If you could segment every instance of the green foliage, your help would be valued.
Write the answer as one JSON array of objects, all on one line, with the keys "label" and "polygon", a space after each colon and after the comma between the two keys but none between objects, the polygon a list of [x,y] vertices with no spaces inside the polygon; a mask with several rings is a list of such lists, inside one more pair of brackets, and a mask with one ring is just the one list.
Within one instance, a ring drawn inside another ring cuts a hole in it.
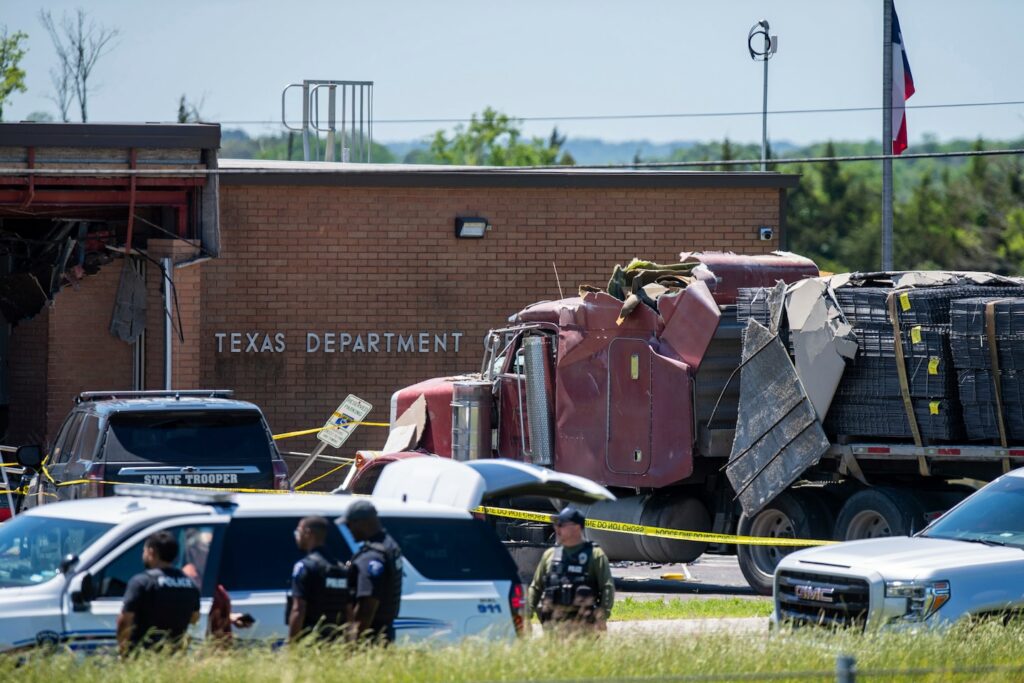
[{"label": "green foliage", "polygon": [[163,682],[266,683],[284,681],[344,681],[348,683],[453,683],[487,681],[573,681],[746,680],[833,681],[838,654],[855,656],[859,680],[944,682],[948,681],[995,682],[1022,678],[1021,650],[1024,630],[1019,623],[960,624],[948,630],[926,629],[879,633],[850,630],[810,629],[768,631],[766,626],[752,633],[726,623],[709,632],[687,632],[670,623],[660,632],[640,631],[615,632],[629,624],[612,625],[603,637],[529,637],[505,643],[472,637],[456,645],[428,641],[416,646],[352,649],[340,645],[300,646],[272,650],[269,644],[230,651],[199,646],[182,656],[146,654],[122,662],[105,655],[88,656],[62,649],[23,651],[0,659],[0,673],[20,683],[71,681],[76,683]]},{"label": "green foliage", "polygon": [[[225,130],[222,136],[220,156],[224,158],[281,160],[303,160],[302,134],[288,133],[253,138],[241,130]],[[397,159],[386,146],[373,141],[371,151],[371,159],[373,163],[395,163]],[[336,142],[335,159],[340,160],[340,140]],[[318,143],[321,156],[323,155],[325,141],[322,136]]]},{"label": "green foliage", "polygon": [[26,72],[18,66],[27,50],[20,44],[28,38],[26,33],[19,31],[10,34],[6,24],[0,32],[0,121],[3,121],[3,106],[15,92],[26,92],[25,80]]},{"label": "green foliage", "polygon": [[767,617],[772,613],[773,604],[770,598],[757,598],[749,599],[734,597],[730,598],[650,599],[638,599],[631,597],[616,601],[610,621],[624,621],[662,619],[700,619],[723,618]]},{"label": "green foliage", "polygon": [[571,156],[561,149],[565,142],[565,137],[558,134],[556,127],[547,141],[537,137],[523,141],[520,127],[515,119],[488,107],[479,118],[474,113],[468,126],[458,125],[450,135],[442,130],[436,132],[431,142],[429,152],[420,163],[431,163],[459,165],[514,166],[558,165],[571,165],[575,163]]}]

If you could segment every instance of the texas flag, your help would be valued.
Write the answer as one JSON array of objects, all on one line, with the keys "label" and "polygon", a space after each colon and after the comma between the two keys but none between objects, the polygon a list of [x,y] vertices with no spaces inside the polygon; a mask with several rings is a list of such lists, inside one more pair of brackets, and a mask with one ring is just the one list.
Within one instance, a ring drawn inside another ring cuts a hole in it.
[{"label": "texas flag", "polygon": [[892,29],[891,41],[892,77],[892,101],[891,110],[893,137],[892,144],[892,153],[899,156],[908,146],[907,128],[904,102],[914,94],[915,90],[909,62],[896,11],[893,4],[891,21]]}]

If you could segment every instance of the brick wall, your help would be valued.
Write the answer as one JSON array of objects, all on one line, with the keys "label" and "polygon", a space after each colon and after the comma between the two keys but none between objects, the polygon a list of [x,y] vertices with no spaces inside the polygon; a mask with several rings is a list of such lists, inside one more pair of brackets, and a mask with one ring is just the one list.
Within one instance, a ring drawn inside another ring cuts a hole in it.
[{"label": "brick wall", "polygon": [[43,442],[46,436],[47,388],[47,365],[49,334],[49,310],[45,309],[32,320],[23,321],[12,328],[10,340],[10,352],[8,362],[10,397],[9,427],[6,440],[7,444],[17,445]]},{"label": "brick wall", "polygon": [[[172,275],[176,301],[172,301],[171,331],[172,335],[172,389],[211,388],[200,386],[199,337],[201,299],[200,290],[202,263],[182,268],[175,268]],[[147,293],[146,378],[145,389],[163,389],[165,385],[164,353],[166,316],[163,297],[164,277],[162,270],[153,262],[147,264]],[[148,256],[160,263],[167,256],[176,264],[196,257],[197,249],[186,242],[167,239],[150,239],[147,246]]]},{"label": "brick wall", "polygon": [[[203,384],[230,387],[263,407],[274,432],[319,426],[348,392],[374,403],[371,419],[387,422],[390,395],[395,389],[425,378],[479,368],[484,333],[530,302],[560,296],[551,263],[556,263],[566,297],[575,294],[579,283],[603,284],[614,266],[635,256],[674,263],[683,250],[727,250],[760,254],[777,248],[777,242],[758,241],[758,225],[779,226],[779,189],[680,189],[378,188],[230,185],[221,187],[222,257],[204,265],[202,284],[201,360]],[[372,333],[421,333],[463,332],[457,354],[451,342],[447,353],[382,352],[306,353],[305,333]],[[484,239],[455,239],[452,226],[456,215],[484,216],[494,226]],[[265,335],[284,334],[286,351],[246,352],[246,333],[256,333],[261,347]],[[361,428],[348,444],[360,448],[380,448],[385,440],[385,430]],[[281,442],[285,450],[308,450],[315,443],[311,438]],[[216,334],[240,333],[239,352],[231,352],[231,337],[216,338]]]},{"label": "brick wall", "polygon": [[109,331],[115,296],[121,274],[121,262],[117,261],[100,270],[96,275],[88,276],[75,286],[63,289],[56,297],[48,315],[48,355],[45,385],[47,389],[46,417],[47,435],[51,439],[73,404],[74,397],[80,392],[90,390],[132,389],[132,346],[112,336]]}]

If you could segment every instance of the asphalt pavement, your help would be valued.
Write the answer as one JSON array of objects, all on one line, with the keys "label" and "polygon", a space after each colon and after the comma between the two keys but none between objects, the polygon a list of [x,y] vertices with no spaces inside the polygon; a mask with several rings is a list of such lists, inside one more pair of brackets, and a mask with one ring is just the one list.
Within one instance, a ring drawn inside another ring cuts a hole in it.
[{"label": "asphalt pavement", "polygon": [[617,594],[631,595],[635,598],[666,598],[739,597],[760,598],[749,586],[741,573],[735,556],[704,555],[691,564],[658,564],[635,562],[617,562],[612,564],[612,573],[615,580]]}]

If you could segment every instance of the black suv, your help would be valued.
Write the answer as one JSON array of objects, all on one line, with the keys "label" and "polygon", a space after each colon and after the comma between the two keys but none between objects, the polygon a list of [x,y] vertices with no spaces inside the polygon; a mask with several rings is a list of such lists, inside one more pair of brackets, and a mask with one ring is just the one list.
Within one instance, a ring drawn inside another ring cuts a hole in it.
[{"label": "black suv", "polygon": [[60,500],[113,495],[111,482],[177,486],[287,490],[289,486],[287,468],[276,447],[262,413],[255,404],[232,399],[232,391],[183,391],[85,392],[78,396],[74,407],[61,426],[46,461],[38,463],[38,447],[21,447],[18,454],[19,462],[34,471],[23,506],[27,507]]}]

